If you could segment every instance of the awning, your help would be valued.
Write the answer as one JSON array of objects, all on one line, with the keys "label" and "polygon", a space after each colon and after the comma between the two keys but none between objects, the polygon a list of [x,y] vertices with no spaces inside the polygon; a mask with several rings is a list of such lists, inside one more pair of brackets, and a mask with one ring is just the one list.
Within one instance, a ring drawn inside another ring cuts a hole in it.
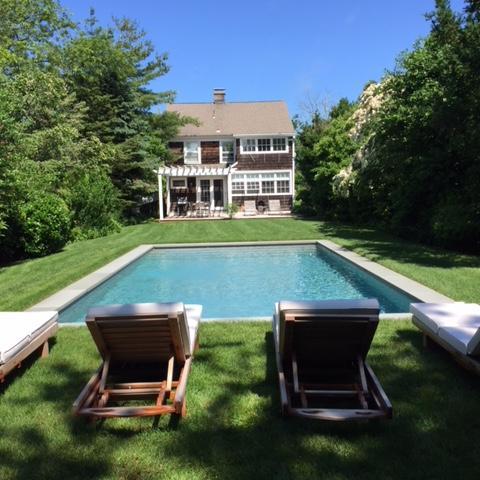
[{"label": "awning", "polygon": [[158,175],[175,176],[183,177],[188,176],[225,176],[229,174],[231,166],[225,168],[221,167],[192,166],[188,165],[189,166],[165,166],[159,167],[158,171]]}]

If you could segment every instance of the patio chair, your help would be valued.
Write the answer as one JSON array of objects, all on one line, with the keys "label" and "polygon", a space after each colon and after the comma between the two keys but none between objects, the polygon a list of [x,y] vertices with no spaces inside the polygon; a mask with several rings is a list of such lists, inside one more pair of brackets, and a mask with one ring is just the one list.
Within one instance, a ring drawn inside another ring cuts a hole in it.
[{"label": "patio chair", "polygon": [[54,311],[29,311],[27,312],[0,312],[0,383],[4,382],[5,377],[14,369],[21,366],[21,362],[23,361],[34,352],[38,350],[42,358],[48,356],[49,352],[49,339],[55,335],[58,329],[58,312]]},{"label": "patio chair", "polygon": [[278,215],[282,213],[281,207],[280,200],[276,199],[269,199],[268,202],[268,214],[271,215]]},{"label": "patio chair", "polygon": [[244,203],[244,216],[253,216],[257,215],[256,201],[252,200],[245,200]]},{"label": "patio chair", "polygon": [[433,341],[449,352],[460,365],[476,374],[480,374],[480,306],[476,304],[471,304],[460,302],[450,303],[414,303],[410,304],[410,310],[413,315],[412,322],[422,331],[425,348],[429,340]]},{"label": "patio chair", "polygon": [[[92,308],[87,315],[86,322],[102,359],[100,367],[83,389],[73,406],[73,413],[95,419],[117,417],[174,415],[181,417],[186,416],[186,388],[194,352],[198,347],[198,330],[202,307],[198,305],[185,305],[181,303],[144,303],[146,304],[114,305]],[[112,402],[153,399],[153,404],[141,406],[117,406]]]},{"label": "patio chair", "polygon": [[343,421],[392,417],[392,406],[366,359],[379,319],[379,306],[377,300],[336,300],[324,301],[281,302],[275,305],[275,312],[273,318],[273,332],[279,381],[282,414],[322,420]]}]

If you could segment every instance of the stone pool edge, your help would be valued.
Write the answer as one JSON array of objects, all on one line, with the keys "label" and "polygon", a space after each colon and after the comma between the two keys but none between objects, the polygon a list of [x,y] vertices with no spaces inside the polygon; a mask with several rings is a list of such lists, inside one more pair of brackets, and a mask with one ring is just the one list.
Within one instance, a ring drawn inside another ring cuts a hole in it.
[{"label": "stone pool edge", "polygon": [[[61,311],[126,267],[133,262],[153,249],[168,249],[173,248],[180,249],[218,247],[247,246],[303,245],[316,245],[333,253],[408,295],[422,302],[442,303],[455,301],[419,283],[393,271],[377,263],[355,253],[328,240],[293,240],[291,241],[232,242],[204,243],[172,244],[153,244],[141,245],[135,248],[54,294],[29,308],[28,311],[39,311],[52,310]],[[381,314],[380,319],[411,319],[411,314],[407,313],[397,314]],[[266,321],[271,317],[257,317],[255,320]],[[208,319],[208,321],[220,321],[223,319]],[[74,326],[70,324],[60,324],[60,326]],[[249,318],[237,320],[253,320]],[[85,325],[82,323],[75,326]]]}]

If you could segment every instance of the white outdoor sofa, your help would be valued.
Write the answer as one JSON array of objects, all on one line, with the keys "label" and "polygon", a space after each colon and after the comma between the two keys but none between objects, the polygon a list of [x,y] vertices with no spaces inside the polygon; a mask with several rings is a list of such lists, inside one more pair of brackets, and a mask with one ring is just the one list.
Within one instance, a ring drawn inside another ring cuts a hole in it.
[{"label": "white outdoor sofa", "polygon": [[456,360],[466,368],[480,374],[480,305],[457,302],[452,303],[412,303],[409,309],[413,315],[413,322],[423,333],[425,346],[429,338],[439,344],[453,355]]},{"label": "white outdoor sofa", "polygon": [[0,312],[0,383],[3,382],[7,374],[15,368],[20,366],[22,361],[35,351],[41,349],[41,357],[48,357],[49,349],[48,340],[58,331],[58,312],[54,311],[32,311],[30,312]]}]

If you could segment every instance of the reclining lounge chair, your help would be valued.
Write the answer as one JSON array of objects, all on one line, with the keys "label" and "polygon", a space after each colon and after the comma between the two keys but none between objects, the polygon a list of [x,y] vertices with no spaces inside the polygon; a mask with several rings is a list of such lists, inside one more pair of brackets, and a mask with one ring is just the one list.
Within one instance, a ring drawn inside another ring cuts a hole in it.
[{"label": "reclining lounge chair", "polygon": [[410,310],[413,314],[412,321],[423,333],[425,347],[429,339],[440,345],[446,350],[451,353],[457,362],[474,373],[480,374],[480,306],[476,304],[471,304],[459,302],[453,303],[414,303],[410,305]]},{"label": "reclining lounge chair", "polygon": [[21,366],[21,362],[35,351],[41,349],[41,357],[48,357],[49,349],[48,339],[55,335],[58,329],[58,313],[55,311],[30,311],[26,312],[0,312],[0,383],[4,381],[6,375],[16,368]]},{"label": "reclining lounge chair", "polygon": [[256,202],[253,200],[245,200],[244,203],[244,216],[253,216],[257,215],[258,211],[257,213]]},{"label": "reclining lounge chair", "polygon": [[379,314],[379,306],[377,300],[335,300],[323,301],[281,302],[275,305],[275,311],[273,319],[273,331],[280,388],[281,407],[283,415],[291,415],[315,419],[341,421],[392,417],[392,407],[378,380],[365,360],[378,324]]},{"label": "reclining lounge chair", "polygon": [[268,214],[271,215],[280,215],[282,212],[281,207],[280,200],[276,199],[269,199],[268,202]]},{"label": "reclining lounge chair", "polygon": [[[114,305],[93,308],[88,312],[86,322],[103,361],[99,369],[87,384],[73,405],[73,414],[86,416],[95,419],[114,417],[177,415],[182,417],[186,415],[186,405],[185,398],[188,377],[194,352],[198,347],[198,330],[202,307],[198,305],[185,305],[181,303],[145,303],[147,304]],[[110,402],[137,400],[154,399],[153,405],[137,406],[115,406]]]}]

